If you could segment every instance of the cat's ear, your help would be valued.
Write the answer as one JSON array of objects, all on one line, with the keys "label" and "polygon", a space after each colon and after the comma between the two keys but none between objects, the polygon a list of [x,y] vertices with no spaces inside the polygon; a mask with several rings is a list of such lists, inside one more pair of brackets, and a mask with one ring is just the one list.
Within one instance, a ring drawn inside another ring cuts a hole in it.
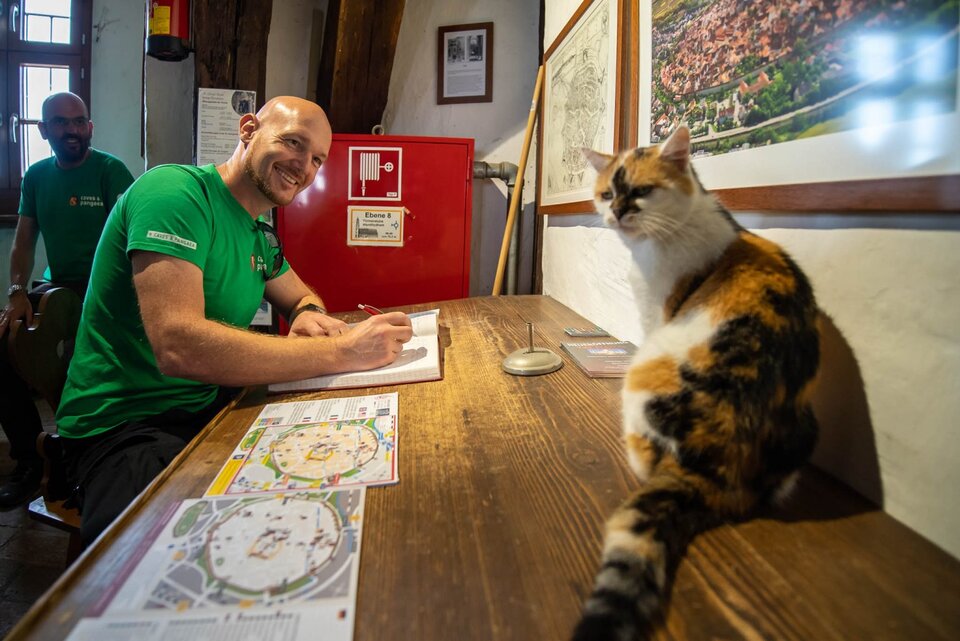
[{"label": "cat's ear", "polygon": [[601,171],[611,164],[616,157],[611,155],[608,155],[582,146],[581,151],[589,163],[593,166],[595,170],[599,172]]},{"label": "cat's ear", "polygon": [[687,126],[681,126],[660,146],[660,157],[674,164],[682,171],[686,171],[689,165],[690,159],[690,135]]}]

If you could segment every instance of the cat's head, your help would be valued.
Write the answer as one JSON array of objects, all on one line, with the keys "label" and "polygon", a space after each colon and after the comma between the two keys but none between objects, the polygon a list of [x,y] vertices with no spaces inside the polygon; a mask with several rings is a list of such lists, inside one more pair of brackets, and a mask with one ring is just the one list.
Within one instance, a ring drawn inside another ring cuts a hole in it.
[{"label": "cat's head", "polygon": [[628,237],[666,239],[682,226],[693,201],[701,188],[690,166],[690,136],[687,127],[681,126],[662,145],[635,149],[612,156],[584,148],[584,155],[598,172],[594,195],[595,205],[607,225],[618,230]]}]

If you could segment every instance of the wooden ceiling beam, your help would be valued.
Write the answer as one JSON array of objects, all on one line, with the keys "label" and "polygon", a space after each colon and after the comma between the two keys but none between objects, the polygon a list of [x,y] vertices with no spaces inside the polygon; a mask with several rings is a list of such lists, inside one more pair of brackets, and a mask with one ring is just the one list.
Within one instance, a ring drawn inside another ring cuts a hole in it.
[{"label": "wooden ceiling beam", "polygon": [[263,105],[265,96],[267,40],[270,28],[273,0],[193,0],[193,40],[196,88],[256,90],[258,108]]},{"label": "wooden ceiling beam", "polygon": [[340,133],[370,133],[373,126],[381,123],[388,95],[390,78],[405,1],[401,0],[330,0],[317,86],[317,102],[326,110],[334,131]]}]

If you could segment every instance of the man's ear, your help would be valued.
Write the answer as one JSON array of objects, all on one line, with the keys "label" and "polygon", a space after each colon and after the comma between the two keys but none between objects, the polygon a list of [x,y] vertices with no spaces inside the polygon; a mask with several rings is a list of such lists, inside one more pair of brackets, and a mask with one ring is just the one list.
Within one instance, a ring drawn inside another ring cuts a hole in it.
[{"label": "man's ear", "polygon": [[40,133],[43,140],[48,140],[48,134],[46,124],[43,120],[38,122],[38,128]]},{"label": "man's ear", "polygon": [[242,115],[239,122],[239,137],[241,142],[246,145],[252,140],[254,133],[261,127],[256,115],[250,113]]}]

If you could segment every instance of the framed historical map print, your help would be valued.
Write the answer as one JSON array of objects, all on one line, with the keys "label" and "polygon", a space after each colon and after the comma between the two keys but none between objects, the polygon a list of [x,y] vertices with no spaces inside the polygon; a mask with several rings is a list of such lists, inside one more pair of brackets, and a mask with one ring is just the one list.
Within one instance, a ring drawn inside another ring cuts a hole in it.
[{"label": "framed historical map print", "polygon": [[445,26],[438,27],[437,104],[492,102],[493,90],[493,22]]},{"label": "framed historical map print", "polygon": [[842,211],[846,210],[939,211],[960,209],[960,106],[958,102],[958,30],[960,10],[955,0],[761,0],[748,3],[713,0],[682,4],[673,0],[640,1],[640,30],[635,35],[642,49],[637,82],[643,93],[639,105],[639,144],[657,144],[683,123],[691,130],[695,166],[702,181],[733,209],[747,210]]},{"label": "framed historical map print", "polygon": [[618,30],[619,0],[585,0],[570,19],[545,54],[545,73],[540,115],[540,172],[538,182],[538,211],[545,214],[593,212],[593,184],[595,174],[582,155],[581,148],[586,147],[608,153],[616,148],[619,97],[618,86],[620,56]]}]

